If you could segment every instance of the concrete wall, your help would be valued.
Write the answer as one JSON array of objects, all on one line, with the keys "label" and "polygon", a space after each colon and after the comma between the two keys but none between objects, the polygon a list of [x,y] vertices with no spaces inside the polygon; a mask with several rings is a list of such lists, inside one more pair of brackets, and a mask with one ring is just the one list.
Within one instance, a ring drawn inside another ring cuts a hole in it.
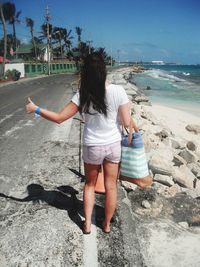
[{"label": "concrete wall", "polygon": [[17,70],[20,72],[21,72],[21,74],[20,78],[24,77],[25,75],[24,63],[14,63],[12,64],[8,63],[6,64],[5,65],[5,71],[10,70],[16,69]]}]

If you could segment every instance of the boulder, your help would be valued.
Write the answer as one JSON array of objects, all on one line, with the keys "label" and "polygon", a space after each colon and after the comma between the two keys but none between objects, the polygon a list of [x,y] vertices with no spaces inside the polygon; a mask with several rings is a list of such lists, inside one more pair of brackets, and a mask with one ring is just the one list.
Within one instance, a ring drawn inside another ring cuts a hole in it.
[{"label": "boulder", "polygon": [[200,163],[191,163],[187,165],[188,167],[195,176],[199,179],[200,179]]},{"label": "boulder", "polygon": [[174,183],[172,177],[166,175],[156,174],[155,175],[153,178],[153,180],[165,185],[170,186],[172,186]]},{"label": "boulder", "polygon": [[186,165],[187,163],[182,157],[177,154],[175,155],[174,156],[173,161],[175,166]]},{"label": "boulder", "polygon": [[187,142],[186,146],[189,150],[194,151],[196,150],[196,146],[194,142],[190,141],[188,142]]},{"label": "boulder", "polygon": [[188,131],[193,132],[196,134],[200,134],[200,125],[190,124],[185,127]]},{"label": "boulder", "polygon": [[168,160],[162,156],[158,154],[154,154],[150,160],[149,163],[149,167],[155,175],[156,174],[161,174],[171,176],[172,174],[172,163]]},{"label": "boulder", "polygon": [[137,95],[134,99],[137,103],[144,102],[148,102],[149,100],[146,96],[142,95],[138,96]]},{"label": "boulder", "polygon": [[187,166],[183,165],[179,167],[173,166],[172,169],[172,177],[174,181],[183,187],[189,188],[192,189],[194,188],[194,182],[196,178],[194,175]]},{"label": "boulder", "polygon": [[158,136],[160,136],[158,137],[162,140],[161,141],[169,136],[169,133],[164,129],[162,129],[162,130],[154,135]]},{"label": "boulder", "polygon": [[180,152],[179,155],[180,156],[188,163],[196,162],[198,159],[196,155],[191,151],[186,148]]},{"label": "boulder", "polygon": [[121,181],[122,188],[123,186],[124,188],[127,192],[134,191],[137,187],[138,186],[134,184],[127,181]]},{"label": "boulder", "polygon": [[179,140],[175,138],[169,138],[171,139],[172,147],[175,149],[183,149],[185,146],[185,142],[181,140]]},{"label": "boulder", "polygon": [[167,189],[167,193],[168,193],[170,197],[174,197],[176,194],[181,192],[182,191],[180,186],[177,184],[175,184],[173,185]]}]

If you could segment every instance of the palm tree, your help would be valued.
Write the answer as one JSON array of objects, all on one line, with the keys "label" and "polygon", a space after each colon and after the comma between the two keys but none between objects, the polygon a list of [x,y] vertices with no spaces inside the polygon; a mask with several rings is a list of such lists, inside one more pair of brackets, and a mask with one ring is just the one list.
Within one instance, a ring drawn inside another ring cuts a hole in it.
[{"label": "palm tree", "polygon": [[[15,25],[16,21],[18,23],[20,23],[19,17],[21,13],[21,11],[18,11],[15,15],[15,11],[12,17],[11,15],[10,22],[10,23],[13,27],[13,32],[15,51],[16,52],[17,48],[17,41],[16,32]],[[17,53],[16,53],[16,57],[17,57]]]},{"label": "palm tree", "polygon": [[67,52],[69,52],[71,48],[72,43],[71,40],[72,39],[75,37],[71,36],[72,30],[69,30],[69,31],[65,28],[63,32],[64,38],[63,37],[65,44],[65,46],[67,50]]},{"label": "palm tree", "polygon": [[76,33],[78,37],[78,46],[80,46],[81,40],[82,29],[79,27],[75,27]]},{"label": "palm tree", "polygon": [[31,38],[32,36],[32,41],[34,48],[35,55],[35,59],[37,59],[37,53],[35,41],[33,33],[34,31],[34,21],[30,18],[26,17],[26,26],[30,28]]},{"label": "palm tree", "polygon": [[[48,32],[47,28],[47,24],[45,23],[46,24],[42,24],[41,27],[42,32],[40,33],[42,34],[39,38],[43,40],[43,39],[48,38],[48,35],[47,30]],[[49,33],[50,39],[51,39],[53,28],[52,24],[49,24]]]},{"label": "palm tree", "polygon": [[54,27],[53,30],[52,35],[52,39],[54,39],[56,44],[57,40],[59,42],[60,50],[60,55],[62,59],[63,53],[62,41],[63,37],[63,28],[59,27]]},{"label": "palm tree", "polygon": [[9,21],[11,17],[12,17],[15,12],[15,5],[9,2],[7,2],[3,4],[0,3],[0,20],[2,21],[4,34],[4,54],[3,59],[4,57],[3,64],[3,74],[4,76],[5,68],[5,64],[7,53],[7,36],[6,21]]},{"label": "palm tree", "polygon": [[41,35],[39,37],[40,41],[41,40],[47,39],[47,42],[49,46],[48,45],[50,52],[49,52],[51,55],[52,45],[52,36],[53,28],[52,24],[48,24],[48,25],[45,23],[41,25],[41,33],[40,31]]}]

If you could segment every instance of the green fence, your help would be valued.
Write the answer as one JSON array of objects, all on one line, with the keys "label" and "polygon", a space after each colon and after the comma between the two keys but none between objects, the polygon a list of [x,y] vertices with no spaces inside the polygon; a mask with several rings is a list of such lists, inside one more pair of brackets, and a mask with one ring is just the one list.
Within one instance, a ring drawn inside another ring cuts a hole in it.
[{"label": "green fence", "polygon": [[[50,65],[50,74],[71,73],[69,72],[73,73],[78,71],[79,69],[79,65],[74,62],[52,62]],[[25,63],[25,75],[28,77],[32,77],[40,75],[48,74],[48,63]]]}]

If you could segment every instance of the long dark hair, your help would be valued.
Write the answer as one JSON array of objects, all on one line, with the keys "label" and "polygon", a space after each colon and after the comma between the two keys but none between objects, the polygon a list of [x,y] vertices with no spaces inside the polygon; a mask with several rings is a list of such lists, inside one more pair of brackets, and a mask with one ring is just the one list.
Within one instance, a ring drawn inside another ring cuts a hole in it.
[{"label": "long dark hair", "polygon": [[98,112],[107,116],[107,107],[105,99],[105,94],[106,66],[103,57],[99,53],[95,52],[91,53],[93,54],[89,54],[84,58],[83,65],[81,70],[80,93],[80,101],[79,110],[81,114],[83,113],[87,113],[91,114],[90,110],[90,106],[91,107]]}]

